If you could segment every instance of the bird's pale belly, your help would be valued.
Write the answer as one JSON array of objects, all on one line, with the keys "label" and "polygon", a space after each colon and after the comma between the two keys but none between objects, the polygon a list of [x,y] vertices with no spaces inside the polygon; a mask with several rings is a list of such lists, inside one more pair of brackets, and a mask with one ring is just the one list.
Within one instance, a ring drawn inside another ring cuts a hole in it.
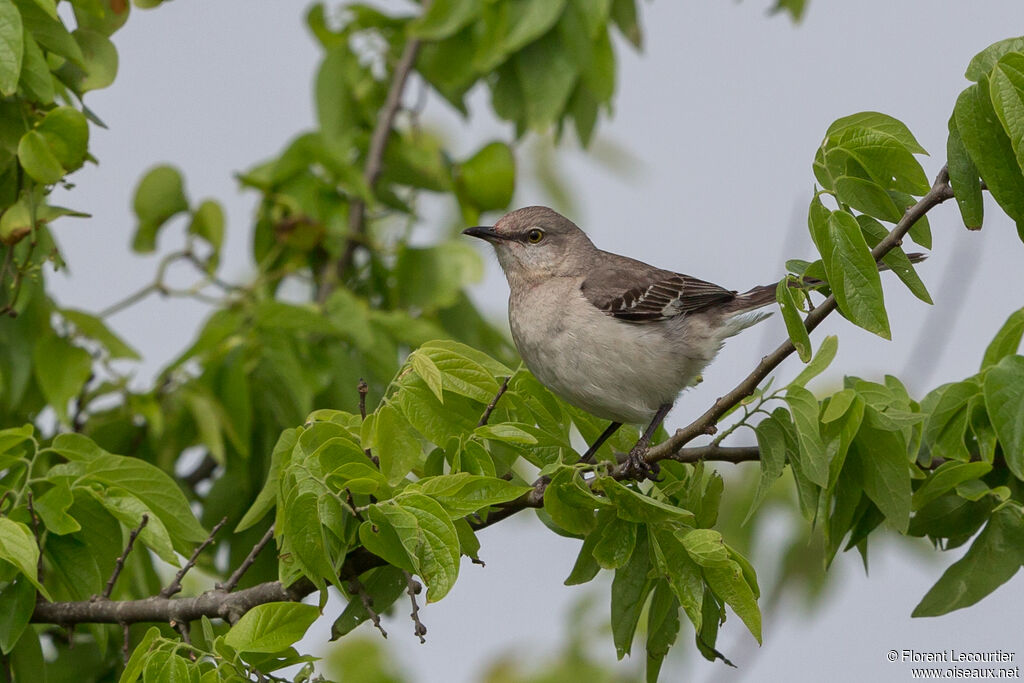
[{"label": "bird's pale belly", "polygon": [[[526,365],[540,382],[566,401],[598,417],[625,423],[647,423],[661,405],[673,402],[680,391],[691,383],[710,359],[693,359],[676,352],[665,340],[665,328],[660,324],[635,325],[613,320],[589,304],[569,307],[570,315],[553,316],[550,307],[531,305],[530,296],[510,300],[510,320],[513,338]],[[599,325],[603,334],[592,333]]]}]

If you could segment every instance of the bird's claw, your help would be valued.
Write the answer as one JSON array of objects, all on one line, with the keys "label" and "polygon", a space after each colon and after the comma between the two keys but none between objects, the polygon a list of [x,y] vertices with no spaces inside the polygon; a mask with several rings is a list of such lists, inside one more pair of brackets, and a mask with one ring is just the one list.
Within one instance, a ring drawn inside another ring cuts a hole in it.
[{"label": "bird's claw", "polygon": [[631,450],[626,459],[623,466],[623,471],[626,476],[639,481],[646,480],[657,482],[663,481],[657,476],[660,472],[660,466],[656,463],[649,463],[644,459],[649,448],[639,444]]}]

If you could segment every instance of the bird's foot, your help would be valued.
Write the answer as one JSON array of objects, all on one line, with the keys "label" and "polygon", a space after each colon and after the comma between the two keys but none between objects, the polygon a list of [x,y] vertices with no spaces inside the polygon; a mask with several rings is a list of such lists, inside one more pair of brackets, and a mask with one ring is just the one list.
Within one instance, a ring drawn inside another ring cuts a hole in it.
[{"label": "bird's foot", "polygon": [[623,472],[628,477],[640,481],[647,479],[656,482],[663,481],[657,476],[660,472],[660,466],[656,463],[649,463],[645,459],[649,446],[645,444],[638,443],[629,453],[623,465]]}]

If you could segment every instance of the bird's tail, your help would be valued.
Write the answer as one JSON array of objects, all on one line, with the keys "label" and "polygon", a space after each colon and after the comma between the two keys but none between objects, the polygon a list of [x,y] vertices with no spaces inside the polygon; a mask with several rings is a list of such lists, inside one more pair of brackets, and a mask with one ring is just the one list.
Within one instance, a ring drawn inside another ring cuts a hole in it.
[{"label": "bird's tail", "polygon": [[[735,314],[739,314],[754,310],[771,304],[776,301],[776,284],[758,286],[738,295],[731,305]],[[804,287],[815,288],[827,284],[819,279],[805,277],[800,280],[791,283],[791,287]],[[921,253],[906,254],[911,263],[918,263],[926,259],[928,255]],[[891,268],[883,263],[878,263],[878,271],[887,271]]]}]

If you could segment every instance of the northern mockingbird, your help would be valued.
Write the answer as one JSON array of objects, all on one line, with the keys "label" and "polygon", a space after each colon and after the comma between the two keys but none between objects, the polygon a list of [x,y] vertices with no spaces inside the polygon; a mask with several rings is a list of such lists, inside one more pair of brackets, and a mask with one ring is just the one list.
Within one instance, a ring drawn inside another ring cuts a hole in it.
[{"label": "northern mockingbird", "polygon": [[588,462],[602,443],[624,423],[649,424],[627,458],[628,470],[635,476],[654,477],[658,469],[643,460],[652,436],[682,390],[691,385],[721,349],[726,339],[771,315],[755,310],[774,302],[776,285],[760,286],[743,293],[598,249],[573,222],[549,208],[536,206],[519,209],[502,217],[493,227],[471,227],[462,233],[490,242],[510,285],[509,318],[513,339],[525,363],[538,380],[562,399],[596,416],[612,422],[582,458]]}]

